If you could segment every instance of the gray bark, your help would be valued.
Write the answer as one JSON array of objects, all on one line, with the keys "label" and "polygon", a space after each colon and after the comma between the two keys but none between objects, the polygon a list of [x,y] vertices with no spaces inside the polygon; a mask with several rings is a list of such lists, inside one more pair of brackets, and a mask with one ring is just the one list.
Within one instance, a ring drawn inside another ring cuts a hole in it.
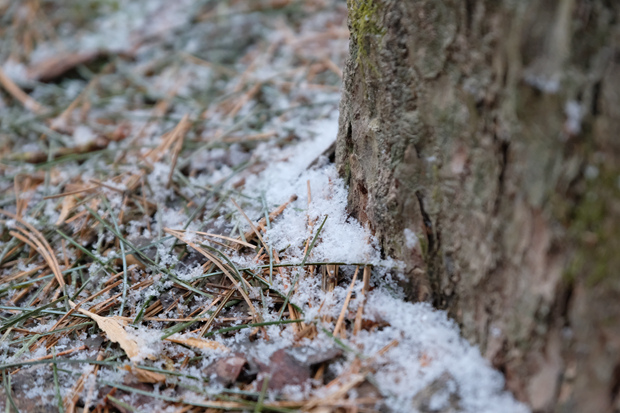
[{"label": "gray bark", "polygon": [[[346,66],[336,156],[339,168],[350,187],[349,203],[352,214],[371,226],[386,253],[405,261],[410,298],[430,301],[447,310],[460,323],[467,339],[479,344],[484,355],[506,374],[508,388],[539,412],[610,412],[620,410],[620,136],[620,2],[597,0],[466,0],[349,0],[350,56]],[[409,229],[420,239],[413,247]]]}]

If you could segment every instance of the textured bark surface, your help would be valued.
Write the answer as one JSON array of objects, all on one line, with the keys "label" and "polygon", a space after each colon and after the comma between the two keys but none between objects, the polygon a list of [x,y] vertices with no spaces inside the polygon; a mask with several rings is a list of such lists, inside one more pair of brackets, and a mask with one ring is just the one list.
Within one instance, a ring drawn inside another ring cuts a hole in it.
[{"label": "textured bark surface", "polygon": [[[350,57],[347,63],[336,157],[341,173],[350,185],[350,211],[374,230],[386,252],[403,260],[407,264],[408,288],[413,299],[428,300],[447,310],[460,323],[466,337],[479,344],[484,355],[506,374],[509,389],[539,412],[612,412],[620,409],[620,135],[620,2],[596,0],[417,0],[348,0],[351,36]],[[419,237],[414,246],[411,230]]]}]

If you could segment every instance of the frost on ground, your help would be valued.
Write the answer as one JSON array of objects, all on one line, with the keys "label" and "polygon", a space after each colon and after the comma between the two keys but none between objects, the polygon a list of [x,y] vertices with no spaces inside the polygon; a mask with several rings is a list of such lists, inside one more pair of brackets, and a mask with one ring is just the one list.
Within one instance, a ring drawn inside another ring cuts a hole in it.
[{"label": "frost on ground", "polygon": [[[399,263],[381,256],[371,232],[346,214],[347,191],[330,160],[337,129],[340,76],[347,48],[346,7],[338,1],[100,1],[0,2],[0,14],[13,23],[0,33],[1,86],[0,103],[0,367],[4,390],[0,407],[30,411],[39,405],[58,410],[179,411],[254,411],[528,412],[504,388],[503,377],[464,339],[447,315],[423,303],[406,303],[398,285]],[[405,233],[409,248],[417,246],[416,233]]]}]

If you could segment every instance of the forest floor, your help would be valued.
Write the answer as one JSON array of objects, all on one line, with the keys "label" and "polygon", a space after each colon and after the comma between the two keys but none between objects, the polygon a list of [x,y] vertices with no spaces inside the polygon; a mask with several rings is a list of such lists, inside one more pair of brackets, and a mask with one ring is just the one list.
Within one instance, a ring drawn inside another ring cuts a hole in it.
[{"label": "forest floor", "polygon": [[178,412],[218,411],[395,412],[528,412],[504,390],[504,380],[459,333],[457,324],[425,303],[406,303],[398,286],[399,262],[381,256],[371,232],[346,214],[347,190],[332,164],[342,72],[348,48],[345,3],[337,0],[202,1],[0,0],[0,334],[1,408],[11,411],[155,411]]}]

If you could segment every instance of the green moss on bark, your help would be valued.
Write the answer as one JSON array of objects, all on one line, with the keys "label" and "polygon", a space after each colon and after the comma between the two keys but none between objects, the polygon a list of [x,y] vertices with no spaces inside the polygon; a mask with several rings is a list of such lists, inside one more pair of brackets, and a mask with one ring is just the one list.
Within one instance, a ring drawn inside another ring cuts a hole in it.
[{"label": "green moss on bark", "polygon": [[[347,0],[349,15],[349,22],[352,42],[355,42],[356,46],[354,50],[357,54],[355,58],[357,62],[363,68],[369,64],[369,57],[371,50],[373,39],[381,39],[384,35],[386,31],[379,23],[380,2],[373,0]],[[372,67],[374,72],[378,72],[371,62],[369,67]]]},{"label": "green moss on bark", "polygon": [[616,268],[620,268],[620,262],[618,234],[620,233],[620,225],[612,212],[618,207],[615,194],[619,191],[616,172],[612,171],[601,170],[598,177],[588,181],[584,197],[575,210],[575,214],[569,230],[570,235],[576,240],[577,249],[567,272],[568,279],[573,279],[581,275],[585,276],[586,285],[592,287],[602,282],[617,283]]}]

